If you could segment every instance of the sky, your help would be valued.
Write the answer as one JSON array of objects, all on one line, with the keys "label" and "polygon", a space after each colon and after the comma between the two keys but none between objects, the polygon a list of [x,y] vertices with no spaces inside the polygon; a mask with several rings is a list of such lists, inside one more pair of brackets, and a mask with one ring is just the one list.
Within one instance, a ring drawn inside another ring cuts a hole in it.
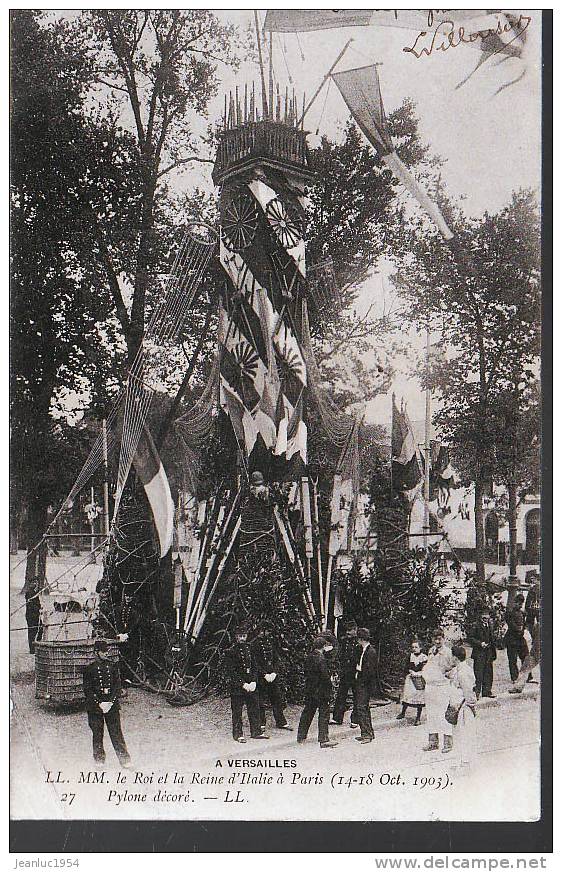
[{"label": "sky", "polygon": [[[344,28],[306,33],[273,35],[273,61],[276,79],[284,93],[285,84],[310,98],[349,38],[354,40],[335,70],[344,70],[377,62],[385,110],[390,113],[407,98],[415,102],[422,139],[445,161],[441,175],[452,195],[464,197],[464,210],[474,216],[496,211],[509,202],[514,189],[530,187],[540,196],[541,120],[540,48],[541,34],[539,12],[519,10],[529,18],[525,56],[525,75],[520,81],[496,93],[497,89],[516,78],[522,70],[521,62],[512,58],[498,64],[495,59],[485,64],[460,88],[455,87],[475,68],[480,53],[472,45],[462,45],[418,58],[403,49],[414,45],[417,33],[409,29],[375,26]],[[333,82],[325,87],[306,117],[305,128],[311,132],[307,140],[312,148],[323,134],[337,138],[350,115]],[[389,423],[391,391],[405,397],[412,420],[423,419],[425,400],[416,379],[408,378],[409,362],[406,358],[395,360],[397,374],[389,394],[375,398],[367,407],[367,419],[381,423]],[[209,106],[209,121],[221,118],[225,91],[259,81],[258,65],[249,60],[235,73],[223,67],[218,69],[220,84],[217,96]],[[381,271],[373,275],[362,288],[358,308],[367,308],[374,300],[377,304],[390,291],[383,263]],[[215,10],[220,21],[237,25],[243,30],[253,25],[253,10]],[[202,165],[189,177],[206,188],[212,187],[209,165]],[[262,23],[266,12],[260,11]]]}]

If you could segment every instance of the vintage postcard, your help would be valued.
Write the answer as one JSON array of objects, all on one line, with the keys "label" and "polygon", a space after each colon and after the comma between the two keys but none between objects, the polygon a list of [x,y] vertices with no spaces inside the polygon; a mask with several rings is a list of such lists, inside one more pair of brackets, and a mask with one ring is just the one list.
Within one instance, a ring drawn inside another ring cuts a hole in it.
[{"label": "vintage postcard", "polygon": [[12,820],[167,821],[538,821],[541,817],[541,606],[552,582],[541,571],[541,246],[542,14],[540,10],[236,10],[115,8],[71,10],[11,10],[11,415],[10,566],[11,810]]}]

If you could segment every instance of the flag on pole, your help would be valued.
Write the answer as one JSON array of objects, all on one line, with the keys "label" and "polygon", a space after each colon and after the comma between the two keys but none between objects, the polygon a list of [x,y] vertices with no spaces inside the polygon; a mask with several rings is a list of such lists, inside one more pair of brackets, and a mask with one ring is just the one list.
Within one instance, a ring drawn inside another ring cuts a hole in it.
[{"label": "flag on pole", "polygon": [[174,504],[172,499],[168,480],[162,463],[149,431],[145,425],[140,436],[133,463],[137,474],[144,487],[151,509],[160,544],[160,556],[164,557],[172,546],[174,522]]},{"label": "flag on pole", "polygon": [[409,500],[413,499],[423,480],[422,471],[418,456],[412,427],[405,408],[398,409],[394,394],[392,400],[392,430],[391,443],[392,465],[392,484],[394,490],[405,495]]},{"label": "flag on pole", "polygon": [[264,26],[264,31],[277,32],[305,32],[353,26],[376,26],[391,27],[425,31],[436,28],[444,20],[455,22],[473,22],[471,29],[476,31],[487,30],[496,26],[498,16],[494,13],[489,13],[482,10],[464,10],[458,9],[438,10],[390,9],[384,10],[352,9],[330,10],[325,9],[303,10],[285,9],[285,10],[267,10]]},{"label": "flag on pole", "polygon": [[473,71],[457,85],[457,89],[466,83],[482,65],[496,55],[503,55],[502,60],[515,59],[519,62],[516,78],[499,84],[496,95],[525,76],[524,54],[531,17],[519,11],[464,9],[428,10],[401,9],[373,10],[325,10],[268,10],[265,19],[264,30],[272,32],[306,32],[354,26],[367,26],[400,28],[419,32],[412,46],[404,49],[418,59],[429,55],[432,49],[443,50],[462,44],[462,48],[469,46],[480,51],[480,57]]},{"label": "flag on pole", "polygon": [[416,200],[434,222],[445,239],[450,240],[453,235],[438,207],[429,197],[426,192],[397,155],[387,125],[387,121],[382,98],[378,73],[376,64],[331,74],[354,119],[381,159]]},{"label": "flag on pole", "polygon": [[328,550],[331,556],[336,556],[341,549],[349,550],[353,541],[354,531],[354,519],[359,487],[359,477],[358,470],[359,464],[358,445],[359,423],[357,418],[351,427],[348,439],[340,456],[334,477],[331,502],[331,526]]},{"label": "flag on pole", "polygon": [[436,500],[438,505],[438,509],[445,513],[449,509],[451,488],[459,487],[455,471],[450,462],[449,451],[447,447],[443,445],[437,440],[432,440],[430,447],[430,501]]},{"label": "flag on pole", "polygon": [[387,125],[387,120],[382,99],[379,79],[376,64],[331,74],[347,106],[361,130],[374,147],[381,157],[395,151]]},{"label": "flag on pole", "polygon": [[372,17],[372,10],[328,10],[324,9],[310,10],[295,10],[291,9],[279,10],[268,9],[266,15],[263,30],[271,32],[302,32],[352,26],[364,26],[370,24]]}]

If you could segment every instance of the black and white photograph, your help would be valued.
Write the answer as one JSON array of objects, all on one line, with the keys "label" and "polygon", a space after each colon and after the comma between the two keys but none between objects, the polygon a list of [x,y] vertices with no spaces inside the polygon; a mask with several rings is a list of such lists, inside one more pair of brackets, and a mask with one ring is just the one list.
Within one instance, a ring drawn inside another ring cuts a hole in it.
[{"label": "black and white photograph", "polygon": [[541,675],[542,613],[553,587],[544,532],[543,320],[544,204],[543,149],[543,10],[47,9],[10,10],[10,815],[12,821],[537,822],[542,817],[541,708],[552,691]]}]

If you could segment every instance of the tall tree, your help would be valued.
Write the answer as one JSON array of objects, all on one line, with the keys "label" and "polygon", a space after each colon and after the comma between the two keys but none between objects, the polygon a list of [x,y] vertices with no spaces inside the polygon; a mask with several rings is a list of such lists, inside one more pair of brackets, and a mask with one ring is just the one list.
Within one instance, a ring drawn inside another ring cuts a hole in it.
[{"label": "tall tree", "polygon": [[[197,161],[212,163],[212,159],[199,154],[196,119],[205,117],[209,101],[217,89],[217,63],[236,65],[233,49],[234,28],[222,26],[209,10],[103,10],[79,14],[73,25],[74,37],[79,40],[86,31],[89,35],[89,55],[94,67],[92,82],[107,97],[110,115],[128,128],[134,138],[137,153],[138,175],[135,204],[136,210],[126,241],[108,236],[102,214],[93,206],[90,216],[94,245],[105,272],[130,359],[134,359],[142,340],[151,285],[157,272],[161,248],[157,245],[159,228],[172,199],[167,179]],[[124,286],[130,290],[131,304],[127,308]]]},{"label": "tall tree", "polygon": [[[512,478],[520,480],[524,464],[509,461],[505,428],[516,429],[525,416],[526,399],[537,377],[540,349],[540,232],[537,206],[531,191],[517,191],[509,204],[497,213],[471,219],[449,206],[448,210],[458,235],[476,265],[476,274],[469,277],[460,275],[442,242],[421,219],[408,222],[402,247],[395,252],[398,268],[394,281],[406,299],[405,316],[424,330],[428,324],[442,330],[449,354],[433,361],[428,378],[440,397],[434,422],[454,449],[455,461],[475,488],[475,527],[477,580],[483,582],[485,569],[483,503],[485,483],[500,476],[499,456],[512,471]],[[526,442],[531,445],[533,439],[527,435]],[[514,529],[513,515],[509,525]]]},{"label": "tall tree", "polygon": [[41,574],[35,547],[45,530],[47,507],[61,500],[75,459],[79,463],[79,453],[61,465],[60,451],[65,445],[65,422],[56,420],[57,407],[64,396],[74,398],[97,379],[106,380],[109,372],[108,351],[115,339],[113,325],[105,319],[110,305],[95,261],[90,256],[86,238],[81,232],[85,189],[91,190],[110,212],[117,186],[110,167],[112,146],[118,138],[124,156],[130,143],[125,135],[86,122],[81,113],[85,85],[91,70],[87,52],[79,45],[68,45],[60,29],[45,27],[40,14],[22,10],[11,14],[11,73],[12,93],[11,116],[11,217],[12,221],[10,326],[12,343],[10,379],[12,437],[14,448],[12,486],[27,510],[28,579]]},{"label": "tall tree", "polygon": [[[382,346],[388,347],[390,329],[396,326],[395,313],[382,307],[379,299],[364,300],[366,283],[376,271],[381,258],[390,252],[402,222],[402,206],[393,176],[364,139],[353,122],[347,122],[342,140],[334,142],[323,136],[319,146],[311,151],[311,166],[317,175],[311,188],[308,221],[307,256],[311,266],[331,257],[337,291],[328,305],[311,311],[313,334],[317,344],[317,357],[329,382],[343,404],[369,399],[388,387],[391,371],[387,355],[380,354]],[[420,140],[414,105],[408,100],[387,118],[391,135],[399,142],[398,153],[406,165],[423,173],[434,173],[440,162]]]}]

